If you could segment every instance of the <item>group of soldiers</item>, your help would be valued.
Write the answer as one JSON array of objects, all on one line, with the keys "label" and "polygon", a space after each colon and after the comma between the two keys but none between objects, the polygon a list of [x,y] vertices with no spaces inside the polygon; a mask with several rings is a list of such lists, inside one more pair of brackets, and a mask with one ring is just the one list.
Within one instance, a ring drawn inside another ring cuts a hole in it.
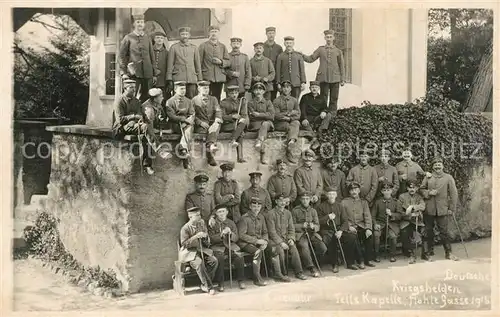
[{"label": "group of soldiers", "polygon": [[197,174],[194,179],[196,190],[186,196],[185,205],[188,221],[181,229],[179,260],[196,270],[201,282],[201,289],[210,294],[215,294],[218,286],[218,291],[224,291],[224,270],[227,259],[234,264],[235,276],[241,289],[245,288],[244,262],[242,251],[252,256],[253,281],[258,287],[267,285],[261,274],[263,262],[266,274],[268,262],[276,280],[289,283],[288,262],[298,279],[305,280],[305,269],[315,278],[321,275],[321,263],[329,262],[334,273],[339,272],[339,252],[347,269],[356,270],[375,266],[374,262],[380,262],[380,240],[384,236],[390,262],[396,261],[396,242],[400,236],[403,254],[407,256],[410,264],[415,263],[418,244],[422,247],[421,258],[432,262],[435,223],[438,228],[447,259],[458,260],[452,253],[447,230],[448,216],[454,216],[458,198],[457,189],[453,177],[443,171],[443,160],[437,156],[432,162],[432,172],[425,172],[412,158],[411,150],[407,149],[402,154],[403,160],[394,166],[388,164],[392,153],[384,148],[379,153],[380,164],[373,166],[369,165],[369,152],[359,153],[359,164],[351,168],[347,175],[339,169],[342,162],[337,156],[324,161],[321,168],[312,165],[316,158],[314,151],[308,149],[302,154],[303,164],[295,170],[293,176],[289,174],[287,161],[280,159],[276,161],[277,172],[269,178],[266,188],[261,186],[261,172],[250,172],[250,187],[241,192],[238,182],[232,178],[233,162],[221,164],[222,176],[214,182],[213,195],[206,190],[209,178],[206,174]]},{"label": "group of soldiers", "polygon": [[[138,135],[144,148],[143,165],[149,174],[153,174],[151,153],[156,152],[166,159],[172,155],[162,148],[155,133],[164,124],[171,133],[181,134],[179,157],[183,160],[184,167],[189,168],[189,144],[194,133],[206,134],[205,143],[208,164],[217,166],[214,155],[217,150],[216,142],[219,132],[231,132],[231,146],[237,148],[237,162],[245,162],[241,141],[244,131],[259,131],[255,146],[260,153],[261,164],[266,164],[264,142],[269,131],[287,131],[289,154],[296,143],[300,129],[318,132],[319,136],[325,131],[336,114],[339,86],[344,85],[344,62],[342,51],[333,44],[335,38],[332,30],[324,31],[326,44],[319,47],[309,56],[294,50],[294,38],[288,35],[284,39],[285,50],[275,41],[276,27],[266,27],[267,42],[254,43],[255,56],[251,59],[240,51],[243,39],[235,37],[231,38],[231,52],[218,40],[219,26],[210,26],[209,39],[198,47],[189,42],[190,27],[179,27],[180,41],[172,45],[168,51],[165,45],[166,35],[162,32],[154,33],[151,39],[144,31],[144,15],[133,15],[133,31],[122,39],[119,50],[119,66],[123,81],[124,92],[115,105],[113,132],[118,137],[128,134]],[[306,80],[304,62],[313,62],[319,59],[320,63],[316,79],[310,82],[310,93],[304,94],[299,103],[299,96],[305,88]],[[227,98],[220,100],[224,86]],[[313,142],[313,148],[319,146],[315,138]]]}]

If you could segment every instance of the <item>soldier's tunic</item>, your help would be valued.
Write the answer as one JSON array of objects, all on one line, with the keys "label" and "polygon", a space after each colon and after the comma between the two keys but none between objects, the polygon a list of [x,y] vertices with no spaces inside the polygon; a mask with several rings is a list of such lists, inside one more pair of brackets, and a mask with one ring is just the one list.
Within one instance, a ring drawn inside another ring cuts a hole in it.
[{"label": "soldier's tunic", "polygon": [[[274,81],[276,75],[274,66],[272,61],[268,58],[264,56],[260,56],[255,55],[250,61],[252,78],[252,87],[256,82],[255,76],[261,77],[260,81],[265,83],[266,87],[266,91],[269,92],[274,90],[273,83],[273,79]],[[268,79],[267,83],[263,82],[263,77]]]},{"label": "soldier's tunic", "polygon": [[[372,207],[371,213],[374,227],[374,238],[375,252],[378,254],[380,246],[380,239],[383,233],[388,236],[388,238],[390,245],[390,252],[391,256],[394,256],[396,251],[396,244],[397,238],[400,232],[400,222],[403,216],[401,204],[395,198],[385,199],[384,197],[377,199]],[[391,216],[387,217],[386,211],[388,208],[391,212]],[[380,226],[380,230],[375,230],[375,224]],[[387,233],[386,224],[389,228]]]},{"label": "soldier's tunic", "polygon": [[170,97],[169,92],[167,90],[167,69],[168,53],[168,49],[163,45],[159,46],[153,45],[154,58],[153,63],[154,68],[158,70],[157,80],[153,87],[161,88],[163,94],[166,101]]},{"label": "soldier's tunic", "polygon": [[[157,104],[157,103],[150,99],[149,99],[142,104],[142,111],[147,118],[148,122],[153,126],[150,128],[154,128],[158,129],[160,128],[160,124],[165,122],[165,120],[167,117],[165,110],[162,106],[161,104]],[[163,120],[160,120],[159,116],[163,117]]]},{"label": "soldier's tunic", "polygon": [[209,192],[202,193],[197,191],[187,195],[185,199],[185,210],[194,207],[199,207],[201,214],[203,220],[208,221],[215,207],[214,197]]},{"label": "soldier's tunic", "polygon": [[378,179],[376,170],[368,164],[364,166],[358,164],[351,169],[348,174],[346,180],[347,185],[353,182],[357,182],[360,186],[360,192],[359,196],[370,204],[372,204],[378,189]]},{"label": "soldier's tunic", "polygon": [[[225,70],[226,76],[226,87],[228,86],[235,85],[239,87],[240,98],[242,94],[251,87],[252,75],[250,61],[247,55],[238,51],[233,51],[229,53],[230,63],[230,67]],[[235,76],[235,72],[240,72],[238,77]]]},{"label": "soldier's tunic", "polygon": [[259,197],[261,202],[264,203],[260,213],[264,215],[267,211],[272,209],[272,204],[270,196],[266,189],[260,186],[256,188],[250,187],[244,190],[241,195],[240,211],[242,215],[246,214],[246,213],[250,212],[250,208],[251,202],[252,197]]},{"label": "soldier's tunic", "polygon": [[344,172],[339,169],[332,171],[328,169],[322,169],[321,174],[323,182],[323,189],[330,188],[337,188],[337,201],[340,202],[346,197],[348,196],[346,185],[346,177]]},{"label": "soldier's tunic", "polygon": [[[214,196],[216,205],[223,205],[229,209],[228,217],[232,220],[237,224],[240,220],[241,216],[239,207],[240,201],[240,196],[238,183],[234,180],[230,180],[228,181],[220,177],[214,184]],[[228,195],[232,195],[231,194],[235,197],[231,199]]]},{"label": "soldier's tunic", "polygon": [[200,133],[207,134],[206,144],[211,144],[216,143],[218,138],[219,130],[208,134],[208,129],[203,128],[201,125],[202,122],[212,125],[216,119],[222,120],[222,113],[221,109],[217,100],[214,96],[208,96],[208,101],[207,105],[203,105],[201,95],[196,95],[192,100],[194,106],[195,112],[195,124],[194,133]]},{"label": "soldier's tunic", "polygon": [[[398,162],[395,167],[398,173],[399,178],[400,182],[399,193],[400,194],[407,192],[408,181],[418,182],[418,175],[424,175],[425,173],[418,163],[411,161],[408,162],[403,160]],[[406,180],[402,179],[400,175],[406,174],[407,176]]]},{"label": "soldier's tunic", "polygon": [[[248,102],[248,114],[250,121],[248,128],[249,131],[258,131],[258,139],[262,141],[266,139],[268,132],[273,130],[274,128],[272,121],[274,120],[274,108],[271,101],[264,98],[261,100],[254,99]],[[257,115],[253,116],[253,112],[257,112]]]},{"label": "soldier's tunic", "polygon": [[[247,107],[245,103],[242,103],[240,110],[240,100],[234,100],[230,98],[226,98],[221,101],[220,107],[221,109],[221,115],[223,122],[221,126],[220,131],[225,132],[232,132],[232,139],[240,142],[244,132],[245,127],[247,126],[249,121]],[[235,123],[240,120],[232,118],[232,114],[238,114],[238,109],[241,117],[245,119],[245,122]]]},{"label": "soldier's tunic", "polygon": [[188,42],[186,43],[179,42],[172,45],[168,54],[167,67],[167,75],[166,77],[167,81],[186,81],[186,97],[193,98],[196,94],[196,87],[197,82],[202,80],[202,75],[200,57],[196,45]]},{"label": "soldier's tunic", "polygon": [[290,199],[289,200],[291,204],[296,200],[297,196],[297,189],[292,175],[289,174],[281,175],[277,173],[271,176],[268,181],[267,185],[267,189],[274,205],[275,200],[277,196],[281,194]]},{"label": "soldier's tunic", "polygon": [[323,182],[320,170],[317,168],[312,166],[310,167],[303,165],[295,170],[294,176],[294,180],[297,188],[297,192],[298,196],[305,192],[309,192],[315,195],[320,198],[323,191]]},{"label": "soldier's tunic", "polygon": [[269,241],[267,227],[264,216],[259,213],[256,217],[253,212],[249,212],[241,217],[241,220],[237,223],[239,236],[238,244],[242,250],[251,254],[255,254],[258,249],[257,242],[258,239]]},{"label": "soldier's tunic", "polygon": [[[299,105],[297,99],[291,96],[286,96],[282,94],[274,100],[273,104],[275,112],[274,125],[276,131],[283,131],[288,133],[288,138],[289,140],[293,139],[297,140],[299,132],[300,124],[299,120],[300,118],[300,110]],[[284,119],[289,116],[290,121]]]},{"label": "soldier's tunic", "polygon": [[344,199],[341,203],[347,211],[351,216],[352,221],[351,225],[357,229],[357,235],[359,241],[363,241],[365,254],[361,254],[361,250],[360,247],[357,247],[357,261],[360,262],[363,256],[365,263],[373,259],[374,254],[373,253],[374,243],[373,238],[373,234],[366,238],[366,230],[373,230],[373,225],[372,218],[369,206],[367,201],[358,197],[358,198],[349,197]]},{"label": "soldier's tunic", "polygon": [[[225,69],[231,65],[227,49],[225,45],[219,41],[213,42],[209,40],[199,45],[199,53],[201,62],[202,74],[203,80],[210,81],[210,94],[216,97],[218,101],[220,101],[223,83],[226,81]],[[214,64],[211,60],[216,57],[222,61],[221,65]]]},{"label": "soldier's tunic", "polygon": [[294,51],[285,51],[279,55],[276,64],[276,81],[280,83],[286,80],[290,81],[292,86],[292,91],[291,95],[296,98],[299,98],[301,89],[300,91],[301,84],[305,84],[306,80],[304,60],[301,54]]},{"label": "soldier's tunic", "polygon": [[[401,233],[401,238],[403,253],[409,254],[413,254],[413,247],[410,240],[411,235],[414,234],[415,230],[417,229],[418,234],[418,239],[420,239],[424,229],[423,213],[426,207],[425,202],[423,198],[420,194],[416,193],[412,195],[408,192],[399,195],[399,202],[401,205],[403,214],[402,219],[400,223]],[[411,214],[407,215],[406,211],[409,206],[414,206],[412,212],[418,213],[418,216],[416,217],[412,217]],[[417,224],[418,228],[415,228]],[[417,218],[418,218],[418,223],[417,223]]]},{"label": "soldier's tunic", "polygon": [[[166,104],[166,112],[169,119],[169,124],[171,129],[176,133],[181,133],[179,124],[182,123],[182,120],[191,116],[195,114],[194,106],[191,100],[184,96],[179,95],[175,95],[169,99]],[[188,145],[192,138],[193,129],[193,125],[188,124],[184,129],[185,138],[181,138],[180,143],[184,149],[188,149]]]},{"label": "soldier's tunic", "polygon": [[382,177],[386,178],[383,181],[379,180],[378,191],[377,196],[382,197],[381,188],[382,183],[387,182],[391,183],[393,187],[392,192],[392,196],[394,197],[398,197],[399,188],[400,184],[397,170],[394,166],[390,165],[379,164],[374,167],[377,173],[378,178]]},{"label": "soldier's tunic", "polygon": [[[316,96],[311,92],[306,94],[301,97],[300,101],[301,119],[300,117],[301,122],[307,119],[309,123],[309,125],[303,128],[310,131],[319,129],[320,130],[327,129],[329,125],[332,118],[332,114],[330,110],[327,106],[327,102],[324,96],[320,94]],[[320,114],[325,111],[326,115],[325,118],[321,119]]]}]

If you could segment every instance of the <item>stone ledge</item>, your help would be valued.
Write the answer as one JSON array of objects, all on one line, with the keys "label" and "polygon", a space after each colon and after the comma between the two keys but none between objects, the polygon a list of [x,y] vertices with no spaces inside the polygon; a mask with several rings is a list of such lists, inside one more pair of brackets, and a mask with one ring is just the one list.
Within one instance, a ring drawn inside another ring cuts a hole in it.
[{"label": "stone ledge", "polygon": [[[81,135],[92,136],[98,138],[108,138],[112,139],[112,131],[110,128],[98,127],[93,127],[85,125],[59,125],[57,126],[52,126],[46,127],[46,130],[55,133]],[[162,130],[163,134],[160,138],[161,141],[177,141],[181,138],[180,134],[171,134],[166,131],[170,130]],[[273,138],[278,139],[287,137],[285,132],[268,132],[268,138]],[[306,131],[300,131],[299,137],[311,138],[314,136],[314,132]],[[257,139],[257,132],[245,132],[244,139]],[[231,133],[220,133],[218,139],[221,140],[231,140]],[[199,134],[195,133],[193,139],[196,141],[203,141],[205,138],[205,134]],[[125,141],[134,141],[138,139],[135,135],[126,135],[124,138]]]}]

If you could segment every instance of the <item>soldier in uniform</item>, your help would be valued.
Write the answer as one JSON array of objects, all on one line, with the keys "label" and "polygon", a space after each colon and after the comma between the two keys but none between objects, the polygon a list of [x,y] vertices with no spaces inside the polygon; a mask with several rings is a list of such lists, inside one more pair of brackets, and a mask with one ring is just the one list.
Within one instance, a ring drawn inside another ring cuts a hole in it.
[{"label": "soldier in uniform", "polygon": [[160,124],[167,122],[167,118],[166,113],[162,105],[163,101],[163,94],[161,88],[153,88],[148,91],[149,99],[145,101],[142,105],[142,110],[148,122],[153,126],[150,127],[154,130],[155,129],[161,129]]},{"label": "soldier in uniform", "polygon": [[297,192],[299,196],[304,192],[308,192],[311,193],[310,201],[313,206],[317,206],[320,200],[322,194],[323,188],[323,182],[320,170],[312,165],[315,158],[315,154],[312,150],[308,149],[303,152],[303,165],[299,167],[295,170],[294,176],[294,180],[297,188]]},{"label": "soldier in uniform", "polygon": [[217,164],[214,158],[214,153],[217,149],[216,145],[218,136],[222,122],[222,114],[219,103],[215,97],[209,95],[209,82],[205,81],[198,82],[199,95],[195,96],[192,100],[195,111],[195,125],[194,132],[199,133],[206,134],[206,140],[205,140],[207,159],[209,165],[216,166]]},{"label": "soldier in uniform", "polygon": [[402,218],[402,207],[398,200],[392,197],[393,185],[390,181],[383,183],[381,191],[383,196],[377,199],[372,207],[371,213],[373,221],[374,235],[375,262],[380,262],[379,253],[380,255],[380,237],[388,235],[387,239],[389,242],[389,246],[390,262],[395,262],[396,247],[397,239],[400,233],[400,222]]},{"label": "soldier in uniform", "polygon": [[246,91],[249,91],[251,87],[252,74],[251,72],[250,61],[247,55],[239,51],[242,44],[242,39],[240,38],[234,37],[230,39],[231,43],[232,50],[229,54],[230,62],[230,66],[224,70],[227,78],[225,87],[237,85],[239,93],[238,98],[244,97]]},{"label": "soldier in uniform", "polygon": [[226,77],[224,69],[230,66],[230,60],[226,46],[218,40],[219,30],[220,30],[218,26],[210,26],[209,31],[209,40],[203,43],[199,47],[199,52],[201,63],[203,80],[210,82],[210,95],[214,96],[220,102],[223,85],[226,81]]},{"label": "soldier in uniform", "polygon": [[202,80],[202,75],[200,58],[197,47],[193,44],[189,42],[190,34],[190,27],[181,27],[179,30],[180,41],[172,45],[168,54],[167,67],[167,79],[169,87],[172,88],[175,81],[186,81],[186,94],[187,98],[191,99],[197,94],[196,87],[197,82]]},{"label": "soldier in uniform", "polygon": [[209,235],[211,243],[211,248],[220,260],[216,275],[219,283],[219,291],[224,292],[224,275],[225,259],[224,254],[230,256],[236,270],[236,277],[240,289],[245,289],[246,287],[244,282],[245,278],[244,267],[244,259],[237,242],[239,238],[237,227],[233,221],[227,218],[228,211],[226,207],[219,206],[215,208],[215,219],[213,225],[208,228]]},{"label": "soldier in uniform", "polygon": [[[276,267],[288,267],[284,262],[289,260],[286,258],[285,251],[290,254],[291,260],[291,265],[297,278],[303,280],[307,279],[303,272],[299,253],[295,241],[295,230],[291,212],[286,208],[289,202],[289,198],[282,194],[278,194],[276,198],[276,206],[265,215],[268,233],[270,238],[269,245],[272,250],[279,256],[279,263],[272,263]],[[284,273],[288,275],[287,271]]]},{"label": "soldier in uniform", "polygon": [[240,220],[241,216],[239,208],[240,202],[240,196],[238,183],[232,177],[232,172],[234,168],[234,164],[231,162],[220,164],[220,168],[222,172],[222,176],[214,184],[214,196],[216,205],[221,205],[227,207],[229,212],[228,217],[232,220],[237,224]]},{"label": "soldier in uniform", "polygon": [[185,199],[185,211],[193,207],[197,207],[200,208],[201,217],[208,224],[210,218],[215,207],[214,197],[206,189],[209,178],[206,174],[198,174],[194,177],[195,187],[195,191],[187,195]]},{"label": "soldier in uniform", "polygon": [[148,91],[156,82],[159,69],[153,69],[154,57],[152,41],[148,35],[144,33],[144,15],[133,15],[133,24],[134,30],[123,38],[120,44],[119,51],[119,62],[120,72],[123,79],[131,78],[136,80],[137,93],[139,93],[138,99],[143,103],[148,97]]},{"label": "soldier in uniform", "polygon": [[288,148],[298,140],[300,125],[299,118],[300,120],[300,112],[298,100],[290,95],[291,89],[291,81],[285,81],[281,83],[282,90],[280,96],[274,100],[273,104],[275,112],[275,117],[274,126],[276,131],[282,131],[287,132],[288,144]]},{"label": "soldier in uniform", "polygon": [[287,163],[283,159],[279,159],[276,161],[277,173],[271,175],[268,181],[267,185],[267,189],[274,207],[275,205],[275,201],[279,195],[283,195],[287,200],[288,204],[295,202],[297,197],[297,189],[292,175],[288,173],[287,168]]},{"label": "soldier in uniform", "polygon": [[[357,235],[356,248],[357,252],[356,256],[356,260],[359,269],[365,269],[365,265],[371,267],[375,266],[371,261],[373,258],[373,252],[374,245],[372,227],[372,218],[367,201],[360,197],[360,185],[356,182],[351,182],[348,186],[350,197],[343,199],[341,203],[350,215],[352,220],[349,232],[356,233]],[[360,243],[363,243],[364,247],[364,254],[362,251]],[[362,261],[363,258],[364,264]]]},{"label": "soldier in uniform", "polygon": [[359,155],[359,164],[350,169],[346,179],[347,184],[354,182],[358,183],[360,186],[360,198],[366,200],[370,207],[373,204],[375,196],[377,192],[378,184],[378,177],[375,168],[368,164],[369,156],[367,151],[362,151]]},{"label": "soldier in uniform", "polygon": [[[455,261],[459,258],[452,254],[452,249],[449,240],[447,224],[449,216],[456,211],[458,199],[458,193],[453,176],[443,171],[444,167],[443,158],[437,157],[432,160],[432,172],[431,177],[425,177],[420,187],[422,195],[426,201],[426,211],[424,214],[424,219],[426,231],[427,245],[430,250],[433,246],[434,240],[434,225],[436,222],[445,253],[445,258]],[[429,254],[429,250],[424,250],[425,254],[424,259],[432,261],[431,255]]]},{"label": "soldier in uniform", "polygon": [[249,172],[251,186],[243,191],[241,195],[240,211],[242,215],[243,215],[250,211],[251,199],[253,197],[259,197],[260,201],[263,203],[263,207],[260,212],[264,215],[272,208],[272,204],[270,196],[267,190],[260,186],[262,173],[258,172]]},{"label": "soldier in uniform", "polygon": [[[275,42],[276,31],[276,27],[267,27],[265,30],[267,39],[264,43],[263,49],[263,55],[271,60],[275,70],[278,57],[283,51],[282,46]],[[278,88],[277,82],[274,79],[273,84],[273,88],[270,92],[270,100],[273,101],[276,99]]]},{"label": "soldier in uniform", "polygon": [[412,160],[413,155],[410,149],[405,149],[402,153],[403,160],[397,163],[395,167],[398,173],[399,178],[400,182],[399,194],[407,192],[407,182],[412,181],[418,182],[418,176],[425,176],[430,177],[431,173],[427,173],[422,169],[420,165]]},{"label": "soldier in uniform", "polygon": [[265,84],[266,92],[264,96],[266,100],[271,100],[271,92],[274,91],[274,87],[273,82],[275,79],[276,74],[274,65],[272,60],[268,58],[263,55],[264,49],[264,43],[260,42],[254,43],[254,48],[255,56],[250,60],[252,79],[252,88],[257,82],[261,82]]},{"label": "soldier in uniform", "polygon": [[215,290],[212,282],[215,276],[219,263],[217,258],[209,247],[210,245],[210,240],[205,222],[201,218],[199,207],[194,207],[187,210],[189,221],[180,229],[180,241],[179,260],[184,263],[188,263],[192,268],[196,270],[198,276],[201,282],[200,288],[211,295],[215,295]]},{"label": "soldier in uniform", "polygon": [[[307,131],[317,131],[317,135],[320,139],[324,132],[329,126],[333,116],[330,110],[327,106],[327,99],[320,94],[320,83],[317,81],[310,81],[310,92],[303,95],[300,100],[301,122],[302,127]],[[316,137],[312,143],[311,148],[316,149],[319,145],[316,141]]]},{"label": "soldier in uniform", "polygon": [[[308,269],[313,277],[319,277],[319,274],[312,259],[311,252],[314,252],[319,265],[323,256],[325,255],[327,248],[318,232],[320,231],[319,219],[316,210],[310,206],[311,196],[311,192],[304,191],[299,194],[300,204],[291,210],[292,216],[294,224],[298,249],[300,253],[304,267]],[[310,249],[309,241],[312,243],[313,250]]]},{"label": "soldier in uniform", "polygon": [[223,100],[222,100],[220,105],[223,122],[220,131],[223,132],[231,132],[231,146],[237,148],[237,160],[240,164],[246,162],[243,156],[243,146],[242,139],[244,134],[244,130],[249,121],[246,103],[242,100],[238,98],[239,87],[235,85],[227,87],[227,97]]},{"label": "soldier in uniform", "polygon": [[248,213],[242,216],[241,220],[237,223],[239,236],[238,244],[242,251],[249,253],[253,255],[252,268],[253,272],[254,284],[258,286],[266,286],[267,284],[262,278],[260,274],[261,267],[261,263],[263,259],[264,253],[268,245],[269,239],[265,219],[261,213],[262,203],[258,197],[253,197],[251,201],[251,211]]},{"label": "soldier in uniform", "polygon": [[253,85],[254,98],[248,102],[248,115],[250,120],[248,128],[248,131],[258,131],[258,137],[255,144],[255,148],[260,152],[260,160],[262,164],[267,164],[265,157],[265,149],[263,144],[267,137],[268,132],[273,130],[274,128],[273,122],[275,113],[274,108],[270,100],[264,99],[265,85],[259,82]]},{"label": "soldier in uniform", "polygon": [[189,145],[192,139],[193,129],[195,117],[195,110],[192,101],[185,96],[186,92],[186,82],[175,82],[175,95],[168,100],[166,104],[166,112],[169,119],[171,129],[175,133],[182,134],[181,131],[182,128],[184,137],[181,137],[179,154],[183,160],[183,165],[185,169],[189,168]]},{"label": "soldier in uniform", "polygon": [[346,183],[346,176],[344,172],[338,168],[341,163],[341,160],[339,156],[334,156],[324,162],[326,168],[321,169],[321,174],[323,182],[323,188],[336,188],[336,198],[338,202],[341,202],[343,198],[350,196],[347,192]]},{"label": "soldier in uniform", "polygon": [[[399,196],[399,202],[403,210],[403,217],[400,223],[402,248],[405,255],[409,256],[409,263],[413,265],[416,261],[416,255],[413,250],[410,240],[410,237],[413,235],[416,241],[420,240],[424,230],[425,230],[423,218],[423,212],[425,211],[426,205],[424,200],[421,195],[417,193],[418,189],[418,184],[414,181],[409,181],[407,184],[408,191]],[[425,256],[423,252],[426,248],[427,241],[422,241],[422,257]]]},{"label": "soldier in uniform", "polygon": [[338,273],[339,269],[338,262],[338,249],[341,244],[345,257],[347,269],[356,270],[358,269],[354,265],[356,250],[356,234],[349,231],[350,224],[352,220],[350,215],[341,203],[338,201],[337,196],[338,188],[334,187],[327,187],[325,191],[327,199],[321,203],[317,210],[320,226],[320,233],[327,247],[333,273]]},{"label": "soldier in uniform", "polygon": [[169,89],[167,82],[167,68],[168,54],[167,43],[164,42],[168,41],[167,37],[163,31],[157,31],[152,35],[153,39],[154,65],[153,63],[154,68],[159,71],[156,82],[154,87],[159,88],[163,91],[164,100],[168,100],[171,96],[171,89]]},{"label": "soldier in uniform", "polygon": [[[379,183],[378,188],[381,188],[381,185],[386,182],[390,182],[392,185],[392,196],[396,198],[398,197],[399,185],[399,180],[398,173],[395,167],[389,164],[389,160],[391,155],[390,151],[386,149],[382,149],[380,153],[380,159],[381,163],[375,166],[375,169],[377,173]],[[382,196],[380,189],[377,194],[378,198]]]},{"label": "soldier in uniform", "polygon": [[335,117],[337,110],[337,104],[339,93],[339,86],[343,86],[345,82],[345,65],[342,51],[334,45],[335,36],[333,30],[325,30],[324,32],[326,44],[317,48],[312,55],[308,56],[303,54],[303,58],[305,62],[312,63],[316,61],[319,57],[320,62],[316,77],[316,81],[320,81],[321,93],[327,101],[329,96],[329,105],[330,111]]},{"label": "soldier in uniform", "polygon": [[[284,81],[290,81],[292,86],[291,95],[298,99],[301,93],[305,88],[306,78],[304,62],[302,55],[293,49],[294,43],[294,38],[290,36],[284,37],[285,50],[278,57],[276,64],[276,82],[280,83]],[[280,84],[277,89],[281,89]]]}]

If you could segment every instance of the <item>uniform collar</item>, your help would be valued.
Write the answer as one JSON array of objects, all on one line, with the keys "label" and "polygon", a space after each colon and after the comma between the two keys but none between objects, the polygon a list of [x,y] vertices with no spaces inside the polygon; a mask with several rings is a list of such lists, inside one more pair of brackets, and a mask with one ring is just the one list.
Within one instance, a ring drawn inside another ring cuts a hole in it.
[{"label": "uniform collar", "polygon": [[261,55],[260,57],[256,55],[255,54],[253,58],[256,60],[260,60],[259,61],[264,59],[264,55]]},{"label": "uniform collar", "polygon": [[267,46],[271,46],[271,47],[277,44],[276,43],[275,41],[271,43],[269,40],[267,40],[263,43]]},{"label": "uniform collar", "polygon": [[389,164],[385,165],[382,163],[380,165],[379,163],[379,168],[384,169],[388,169],[389,168]]},{"label": "uniform collar", "polygon": [[359,163],[359,167],[364,170],[365,169],[366,169],[371,165],[367,164],[364,166],[360,164]]},{"label": "uniform collar", "polygon": [[412,166],[414,162],[413,161],[409,161],[409,162],[402,160],[404,161],[402,161],[404,166]]},{"label": "uniform collar", "polygon": [[137,36],[144,36],[145,34],[145,32],[144,31],[139,33],[140,32],[138,32],[134,30],[133,33]]},{"label": "uniform collar", "polygon": [[220,43],[219,40],[218,40],[214,42],[210,40],[206,41],[213,46],[217,46],[221,44]]},{"label": "uniform collar", "polygon": [[236,56],[241,55],[241,51],[234,51],[234,50],[230,52],[231,55]]},{"label": "uniform collar", "polygon": [[155,44],[153,47],[153,49],[156,51],[162,51],[166,49],[164,45],[162,45],[158,48]]},{"label": "uniform collar", "polygon": [[188,42],[184,43],[181,41],[178,42],[180,46],[184,46],[185,47],[190,45],[190,43]]},{"label": "uniform collar", "polygon": [[308,166],[304,164],[303,167],[308,170],[312,170],[312,165],[310,166]]}]

